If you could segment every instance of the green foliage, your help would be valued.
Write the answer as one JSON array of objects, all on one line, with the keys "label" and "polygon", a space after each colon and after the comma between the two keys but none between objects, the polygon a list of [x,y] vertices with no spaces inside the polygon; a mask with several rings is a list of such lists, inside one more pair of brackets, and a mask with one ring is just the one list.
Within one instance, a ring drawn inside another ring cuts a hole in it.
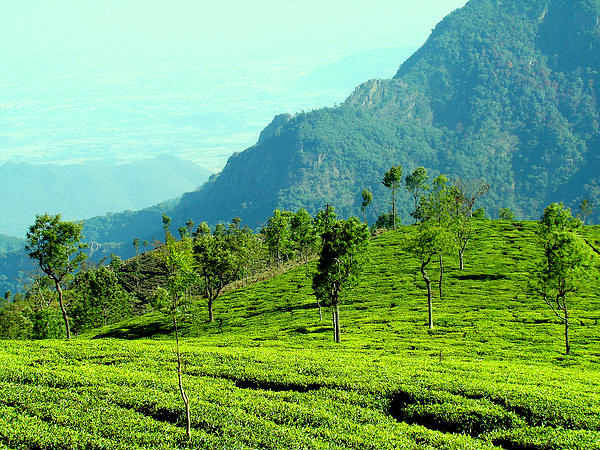
[{"label": "green foliage", "polygon": [[[378,217],[375,223],[375,229],[381,229],[392,230],[394,225],[394,219],[392,213],[384,213]],[[398,225],[402,222],[399,217],[396,217],[395,223]]]},{"label": "green foliage", "polygon": [[586,199],[583,199],[579,205],[579,210],[578,217],[583,221],[581,222],[585,224],[586,221],[588,217],[592,215],[593,210],[593,206],[591,202]]},{"label": "green foliage", "polygon": [[577,232],[582,226],[581,221],[572,217],[570,211],[561,204],[553,203],[546,208],[539,224],[539,241],[544,253],[539,263],[537,270],[532,273],[532,290],[540,296],[565,325],[565,339],[566,353],[570,354],[569,329],[569,308],[567,297],[579,291],[586,280],[591,258],[591,251]]},{"label": "green foliage", "polygon": [[510,221],[514,220],[514,212],[509,208],[500,208],[499,213],[499,219],[502,220]]},{"label": "green foliage", "polygon": [[334,310],[334,325],[335,341],[340,342],[339,308],[340,298],[343,291],[356,283],[364,263],[364,253],[369,236],[368,227],[357,219],[353,217],[346,220],[338,220],[331,224],[321,236],[322,244],[317,269],[312,280],[312,286],[318,301],[326,306],[332,306]]},{"label": "green foliage", "polygon": [[475,210],[474,209],[472,216],[474,219],[483,220],[487,219],[488,218],[484,209],[485,208],[479,208]]},{"label": "green foliage", "polygon": [[[593,279],[580,290],[572,307],[577,326],[572,357],[563,356],[555,335],[562,328],[544,303],[526,292],[530,268],[543,251],[536,245],[537,224],[528,222],[475,221],[471,263],[464,271],[448,268],[446,300],[439,307],[433,334],[423,327],[423,285],[415,282],[416,260],[402,248],[414,227],[404,226],[395,232],[381,234],[370,240],[365,252],[371,262],[364,267],[356,286],[348,288],[342,307],[345,341],[333,351],[327,343],[328,331],[315,313],[314,296],[303,266],[223,294],[216,309],[223,326],[186,320],[181,348],[186,374],[194,380],[187,388],[191,403],[193,439],[188,443],[182,426],[185,422],[173,369],[176,362],[167,318],[154,313],[86,333],[88,337],[103,335],[129,339],[88,339],[83,336],[72,342],[4,341],[0,349],[0,448],[173,448],[216,449],[234,448],[442,449],[463,450],[509,448],[556,450],[594,449],[600,436],[600,407],[597,394],[600,383],[597,354],[599,280]],[[599,227],[585,227],[581,232],[591,243],[600,240]],[[289,297],[293,315],[282,305]]]},{"label": "green foliage", "polygon": [[407,189],[412,196],[414,200],[414,211],[410,214],[418,221],[418,217],[416,216],[418,209],[419,201],[421,197],[429,188],[427,184],[428,177],[427,170],[423,167],[418,167],[410,174],[406,176],[405,183]]},{"label": "green foliage", "polygon": [[[27,234],[27,243],[25,248],[30,258],[37,260],[42,271],[55,281],[60,282],[69,274],[73,272],[85,258],[85,254],[81,253],[82,244],[80,243],[81,237],[82,225],[71,222],[62,221],[60,215],[52,216],[46,214],[37,216],[35,222],[30,228]],[[73,257],[75,252],[79,253]]]},{"label": "green foliage", "polygon": [[268,220],[266,224],[261,231],[265,238],[266,243],[273,260],[280,264],[291,256],[292,248],[290,240],[291,234],[291,223],[292,213],[288,211],[281,211],[276,209]]},{"label": "green foliage", "polygon": [[365,217],[365,222],[368,223],[366,216],[367,212],[367,209],[371,204],[373,200],[373,196],[372,192],[367,189],[363,189],[361,193],[361,194],[362,201],[361,206],[363,214]]},{"label": "green foliage", "polygon": [[240,259],[244,257],[244,253],[248,248],[234,245],[240,241],[233,241],[225,234],[220,234],[215,232],[215,234],[199,236],[194,239],[193,246],[193,254],[197,267],[200,283],[208,301],[209,322],[213,322],[213,303],[218,297],[226,285],[234,281],[239,278],[241,265]]},{"label": "green foliage", "polygon": [[392,166],[389,170],[385,172],[384,177],[382,183],[385,187],[390,189],[392,193],[392,211],[391,211],[393,223],[393,229],[396,230],[396,218],[397,214],[396,203],[396,192],[402,179],[402,167],[399,165],[395,166]]},{"label": "green foliage", "polygon": [[344,288],[351,286],[357,281],[363,262],[364,249],[369,236],[367,227],[355,218],[351,218],[347,220],[339,220],[332,224],[329,229],[322,234],[322,247],[316,273],[313,279],[313,288],[317,297],[327,306],[335,306],[339,301],[339,295]]},{"label": "green foliage", "polygon": [[67,276],[74,272],[85,259],[86,255],[80,250],[86,246],[80,243],[81,237],[82,225],[71,222],[61,221],[60,215],[52,216],[46,214],[36,216],[35,222],[29,229],[25,248],[30,258],[37,260],[42,271],[54,282],[64,322],[67,340],[71,337],[69,320],[63,300],[62,284]]},{"label": "green foliage", "polygon": [[129,294],[122,288],[117,272],[120,266],[113,260],[110,265],[79,272],[70,286],[71,303],[70,308],[70,313],[73,320],[73,328],[75,332],[91,328],[95,328],[119,321],[131,316],[133,309],[133,301]]}]

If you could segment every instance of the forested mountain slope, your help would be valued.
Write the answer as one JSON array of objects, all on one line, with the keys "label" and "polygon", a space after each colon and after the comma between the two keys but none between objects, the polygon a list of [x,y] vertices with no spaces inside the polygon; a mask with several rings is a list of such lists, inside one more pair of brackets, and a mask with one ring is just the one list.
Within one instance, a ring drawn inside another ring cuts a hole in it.
[{"label": "forested mountain slope", "polygon": [[[374,191],[374,205],[369,211],[370,221],[390,209],[390,194],[380,181],[386,169],[400,163],[406,172],[422,165],[433,175],[440,172],[469,179],[485,178],[492,188],[481,204],[494,216],[501,207],[511,207],[519,218],[537,218],[550,201],[564,201],[572,207],[585,198],[600,203],[599,115],[600,63],[600,2],[596,0],[471,0],[465,7],[450,14],[434,30],[424,46],[406,61],[391,80],[372,80],[360,85],[342,105],[294,115],[280,114],[262,132],[256,145],[232,156],[223,170],[195,192],[190,192],[177,201],[134,212],[119,213],[87,220],[83,231],[87,240],[100,243],[101,253],[115,252],[125,256],[133,254],[131,243],[134,237],[149,241],[162,236],[161,214],[171,215],[173,232],[186,221],[228,222],[236,215],[253,228],[261,225],[276,207],[289,209],[306,208],[312,213],[330,203],[342,216],[360,213],[360,192],[365,187]],[[399,212],[406,222],[411,209],[408,194],[401,189]],[[600,207],[591,218],[597,222]]]},{"label": "forested mountain slope", "polygon": [[[407,171],[423,165],[433,174],[441,172],[470,179],[483,178],[492,186],[482,205],[493,215],[502,207],[512,207],[521,218],[537,218],[547,203],[561,200],[572,206],[584,198],[600,202],[599,161],[600,17],[600,3],[596,0],[473,0],[447,17],[437,26],[424,46],[403,64],[392,80],[372,80],[360,85],[342,106],[298,114],[277,116],[263,132],[256,145],[231,157],[223,171],[199,190],[185,195],[169,212],[178,226],[189,218],[216,223],[240,216],[253,227],[259,225],[275,208],[306,208],[311,212],[331,202],[343,216],[359,213],[361,189],[370,188],[376,196],[370,219],[389,209],[389,194],[380,182],[383,172],[393,164],[401,164]],[[107,220],[97,219],[87,233],[99,241],[112,241],[117,229],[120,237],[144,234],[135,218],[116,215]],[[145,225],[160,229],[160,210],[143,212]],[[406,192],[401,194],[400,214],[407,219],[411,206]]]}]

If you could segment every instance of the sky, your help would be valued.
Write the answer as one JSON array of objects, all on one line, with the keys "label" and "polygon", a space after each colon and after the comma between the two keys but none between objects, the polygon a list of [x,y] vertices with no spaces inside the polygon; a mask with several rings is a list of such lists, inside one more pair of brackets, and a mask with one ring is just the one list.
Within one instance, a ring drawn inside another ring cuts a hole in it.
[{"label": "sky", "polygon": [[[4,2],[0,22],[0,50],[5,68],[0,74],[0,163],[9,160],[64,163],[105,158],[127,160],[167,153],[189,159],[215,172],[221,169],[230,154],[252,145],[274,114],[328,106],[343,101],[355,84],[370,78],[390,78],[404,59],[424,43],[434,26],[451,11],[464,5],[466,0],[422,0],[418,2],[391,0],[330,0],[278,1],[269,0],[208,2],[196,0],[22,0]],[[340,79],[338,87],[323,80]]]}]

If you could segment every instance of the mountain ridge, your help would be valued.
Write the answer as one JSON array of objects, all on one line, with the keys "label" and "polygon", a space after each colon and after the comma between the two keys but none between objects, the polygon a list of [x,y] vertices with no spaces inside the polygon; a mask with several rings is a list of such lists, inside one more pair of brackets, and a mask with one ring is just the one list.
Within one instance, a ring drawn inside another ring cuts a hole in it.
[{"label": "mountain ridge", "polygon": [[[374,207],[368,214],[371,221],[388,209],[388,194],[378,181],[389,166],[400,163],[406,171],[423,165],[434,175],[440,172],[469,179],[485,179],[492,185],[489,195],[481,202],[494,216],[501,207],[511,207],[519,218],[536,219],[549,201],[563,201],[572,206],[584,198],[600,202],[600,182],[594,175],[600,163],[594,149],[600,144],[598,94],[600,83],[598,59],[593,52],[580,50],[576,59],[562,67],[564,39],[556,38],[551,32],[565,22],[570,27],[561,34],[576,35],[581,48],[600,46],[600,3],[596,0],[530,0],[526,2],[486,0],[472,0],[437,24],[427,42],[402,65],[391,80],[370,80],[358,86],[342,105],[299,114],[278,116],[263,130],[257,144],[231,157],[222,172],[198,190],[184,195],[174,209],[167,211],[179,225],[189,218],[215,223],[239,216],[252,227],[260,226],[275,208],[306,208],[312,213],[330,202],[343,216],[360,213],[359,191],[366,187],[375,193]],[[409,219],[410,205],[407,194],[401,193],[399,211],[405,220]],[[574,13],[565,20],[565,7]]]},{"label": "mountain ridge", "polygon": [[[390,194],[380,182],[383,173],[393,165],[401,164],[406,172],[423,165],[433,177],[440,173],[469,180],[485,179],[492,187],[480,204],[494,217],[500,208],[509,207],[521,219],[537,219],[548,202],[563,201],[574,209],[583,198],[600,205],[600,103],[600,57],[600,0],[503,0],[472,0],[440,21],[424,45],[401,65],[392,80],[370,80],[358,86],[342,105],[289,115],[279,115],[263,130],[256,144],[230,157],[224,169],[195,191],[184,194],[178,201],[133,212],[119,213],[87,221],[83,230],[87,238],[126,254],[134,237],[151,240],[162,238],[161,214],[170,215],[175,229],[190,219],[216,224],[239,217],[252,228],[260,227],[275,208],[293,209],[306,208],[311,214],[330,203],[342,217],[360,214],[361,190],[368,187],[374,194],[374,203],[366,215],[372,224],[378,215],[389,210]],[[398,196],[398,212],[404,221],[410,220],[411,201],[403,188]],[[600,217],[597,209],[590,219],[597,222]]]}]

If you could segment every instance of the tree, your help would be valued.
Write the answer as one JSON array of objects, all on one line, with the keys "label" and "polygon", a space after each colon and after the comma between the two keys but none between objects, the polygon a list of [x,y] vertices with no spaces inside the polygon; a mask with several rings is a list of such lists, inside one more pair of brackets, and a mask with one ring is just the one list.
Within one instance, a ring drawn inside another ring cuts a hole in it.
[{"label": "tree", "polygon": [[482,180],[463,180],[458,177],[454,184],[457,194],[461,197],[461,201],[469,217],[473,216],[473,208],[476,202],[489,191],[490,185]]},{"label": "tree", "polygon": [[35,223],[30,227],[26,237],[27,243],[25,248],[31,258],[37,260],[42,271],[53,281],[58,295],[58,299],[64,322],[67,340],[71,338],[69,320],[63,299],[63,292],[61,284],[69,274],[73,273],[87,256],[80,250],[86,246],[80,243],[81,237],[82,225],[75,223],[61,220],[60,214],[52,215],[45,214],[36,216]]},{"label": "tree", "polygon": [[327,204],[324,210],[320,210],[316,215],[314,219],[314,226],[317,234],[320,238],[338,219],[333,206]]},{"label": "tree", "polygon": [[459,269],[464,271],[464,256],[466,249],[472,238],[475,232],[473,219],[485,219],[485,211],[481,208],[473,212],[474,205],[478,198],[485,194],[489,189],[489,185],[481,181],[468,183],[458,179],[455,184],[451,188],[452,205],[451,210],[452,224],[451,228],[454,238],[455,245],[457,249],[459,258]]},{"label": "tree", "polygon": [[79,272],[69,288],[74,298],[73,305],[71,309],[74,326],[80,329],[102,326],[122,319],[131,315],[132,311],[132,300],[122,287],[118,277],[111,265]]},{"label": "tree", "polygon": [[187,234],[188,236],[192,236],[193,230],[195,224],[193,220],[190,218],[185,224],[187,230]]},{"label": "tree", "polygon": [[[448,237],[448,232],[453,226],[451,212],[454,201],[454,189],[448,186],[448,181],[447,177],[443,175],[439,175],[434,181],[427,196],[422,197],[418,209],[420,218],[423,222],[421,223],[429,222],[437,226],[438,229],[443,231],[445,237]],[[439,272],[439,279],[438,286],[440,299],[443,299],[444,260],[443,255],[450,252],[454,246],[454,242],[450,239],[446,239],[445,246],[438,252]]]},{"label": "tree", "polygon": [[[316,215],[313,221],[314,227],[316,231],[317,237],[317,244],[318,253],[320,254],[322,247],[322,235],[338,220],[337,215],[333,206],[327,204],[325,209],[319,211]],[[320,298],[316,296],[316,301],[319,313],[320,322],[322,320],[322,306]]]},{"label": "tree", "polygon": [[368,227],[353,216],[347,220],[336,221],[322,234],[322,247],[316,273],[314,274],[312,283],[315,296],[327,306],[331,306],[333,319],[334,339],[337,344],[341,341],[340,336],[339,306],[341,291],[356,282],[360,273],[364,259],[364,254],[369,236]]},{"label": "tree", "polygon": [[363,189],[362,194],[361,192],[362,200],[361,206],[365,221],[366,224],[368,224],[367,215],[367,209],[372,202],[373,198],[373,194],[367,189]]},{"label": "tree", "polygon": [[449,237],[447,231],[435,223],[426,221],[418,225],[417,229],[408,240],[406,249],[411,254],[416,257],[419,262],[421,275],[426,284],[427,292],[428,314],[428,325],[431,330],[434,326],[432,308],[432,297],[431,280],[427,272],[427,267],[435,256],[443,252],[447,246],[449,241]]},{"label": "tree", "polygon": [[513,211],[509,208],[501,208],[499,211],[499,219],[501,220],[510,221],[514,220],[514,215]]},{"label": "tree", "polygon": [[173,325],[176,343],[178,385],[181,397],[185,407],[186,415],[186,432],[188,440],[191,440],[191,423],[190,402],[183,385],[182,361],[179,342],[179,318],[189,308],[191,301],[188,290],[196,283],[196,274],[194,268],[194,258],[192,252],[192,241],[187,236],[177,243],[172,236],[168,236],[164,251],[161,255],[167,268],[167,288],[158,288],[155,293],[155,306],[161,311],[169,315]]},{"label": "tree", "polygon": [[580,217],[582,221],[583,224],[585,224],[588,217],[592,214],[593,210],[593,206],[591,202],[589,200],[585,199],[584,198],[579,205],[579,212],[578,217]]},{"label": "tree", "polygon": [[165,244],[171,235],[169,229],[171,222],[171,218],[165,214],[162,214],[162,220],[163,228],[165,235]]},{"label": "tree", "polygon": [[209,317],[209,322],[214,322],[213,305],[226,285],[238,279],[239,273],[239,266],[236,257],[236,249],[231,246],[226,234],[209,234],[196,237],[194,241],[193,250],[194,256],[204,292],[207,298],[207,302]]},{"label": "tree", "polygon": [[414,212],[410,214],[415,218],[415,224],[418,220],[418,209],[419,201],[421,197],[428,189],[427,181],[428,177],[426,169],[423,167],[417,167],[411,174],[407,175],[405,181],[406,187],[409,192],[412,196],[414,200]]},{"label": "tree", "polygon": [[314,226],[312,217],[305,209],[301,208],[291,217],[290,224],[290,237],[294,251],[303,263],[308,263],[310,257],[316,252],[319,241],[319,237]]},{"label": "tree", "polygon": [[283,259],[288,257],[291,249],[290,234],[290,221],[292,214],[288,211],[283,211],[276,209],[263,228],[261,232],[265,237],[265,241],[273,259],[280,265],[282,263]]},{"label": "tree", "polygon": [[390,168],[384,175],[383,179],[382,184],[388,188],[392,190],[392,209],[393,225],[393,229],[396,230],[396,219],[397,215],[396,206],[396,191],[402,179],[402,167],[399,165]]},{"label": "tree", "polygon": [[578,233],[582,225],[581,221],[572,217],[571,212],[560,203],[552,203],[545,210],[538,227],[538,234],[543,253],[538,269],[533,272],[530,286],[545,302],[556,316],[564,325],[565,353],[570,355],[569,326],[569,307],[568,298],[569,294],[576,293],[581,287],[586,276],[586,271],[591,254]]},{"label": "tree", "polygon": [[385,213],[378,216],[378,217],[375,223],[375,228],[378,229],[384,229],[388,230],[393,228],[394,221],[393,217],[391,213]]}]

